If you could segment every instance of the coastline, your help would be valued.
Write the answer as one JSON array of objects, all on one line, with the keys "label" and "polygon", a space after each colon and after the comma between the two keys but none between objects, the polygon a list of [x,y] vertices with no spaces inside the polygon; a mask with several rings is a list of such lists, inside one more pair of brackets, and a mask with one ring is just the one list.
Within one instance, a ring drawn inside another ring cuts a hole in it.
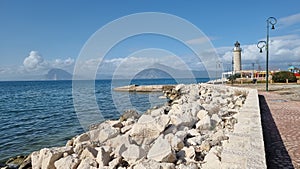
[{"label": "coastline", "polygon": [[[69,141],[65,147],[45,149],[34,152],[30,155],[32,166],[59,166],[60,161],[64,163],[71,159],[78,162],[68,164],[78,167],[88,165],[94,158],[93,167],[100,166],[104,167],[114,165],[137,166],[141,167],[146,163],[161,166],[169,165],[174,167],[178,165],[190,167],[195,166],[226,165],[226,163],[222,164],[217,154],[221,153],[223,144],[229,140],[227,133],[233,131],[236,120],[239,110],[247,95],[243,89],[204,84],[193,84],[189,85],[178,85],[163,92],[171,101],[163,106],[155,109],[151,109],[137,118],[132,116],[124,117],[124,115],[117,121],[106,121],[102,123],[93,130],[75,137]],[[166,145],[164,149],[169,150],[162,156],[158,154],[161,145]],[[47,154],[54,159],[47,162],[45,154]],[[217,103],[223,106],[218,108],[214,106]],[[120,142],[125,148],[115,146],[120,144]],[[178,132],[184,134],[179,137]],[[185,153],[191,153],[188,157]],[[107,164],[112,162],[116,164]],[[235,99],[243,99],[238,101]],[[185,112],[182,115],[181,111]],[[132,138],[128,140],[125,138]],[[101,157],[98,157],[99,153]]]},{"label": "coastline", "polygon": [[[294,101],[299,101],[299,95],[300,89],[299,91],[300,85],[292,84],[287,84],[289,85],[283,84],[273,84],[269,86],[270,90],[268,93],[273,93],[282,96],[283,99]],[[265,84],[234,84],[233,86],[229,84],[225,85],[229,87],[246,88],[257,89],[261,95],[263,92],[264,94]],[[217,86],[219,86],[218,84]],[[2,167],[4,167],[3,165]]]}]

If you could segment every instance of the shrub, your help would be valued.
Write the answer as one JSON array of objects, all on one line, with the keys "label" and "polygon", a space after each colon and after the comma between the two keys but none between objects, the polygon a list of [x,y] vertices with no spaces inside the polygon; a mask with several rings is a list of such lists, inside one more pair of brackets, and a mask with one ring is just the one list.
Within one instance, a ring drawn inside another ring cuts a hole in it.
[{"label": "shrub", "polygon": [[241,74],[240,73],[236,73],[236,74],[229,76],[228,79],[229,81],[233,81],[236,80],[236,79],[241,77]]},{"label": "shrub", "polygon": [[295,75],[294,74],[294,73],[287,71],[283,71],[279,72],[274,73],[274,75],[272,77],[273,81],[276,82],[286,82],[286,80],[287,78],[289,82],[296,82],[297,80]]}]

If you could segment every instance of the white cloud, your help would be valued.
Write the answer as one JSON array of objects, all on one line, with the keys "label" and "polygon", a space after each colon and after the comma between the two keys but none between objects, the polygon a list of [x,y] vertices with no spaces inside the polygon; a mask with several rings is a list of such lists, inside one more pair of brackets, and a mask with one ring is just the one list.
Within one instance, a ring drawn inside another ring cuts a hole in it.
[{"label": "white cloud", "polygon": [[62,68],[73,65],[74,63],[74,59],[73,59],[69,57],[68,58],[64,60],[62,59],[55,59],[54,62],[51,63],[50,61],[50,63],[51,67],[60,68]]},{"label": "white cloud", "polygon": [[[271,39],[269,47],[270,51],[269,52],[269,64],[271,69],[277,69],[279,68],[283,70],[284,69],[291,63],[298,65],[300,64],[300,39],[298,35],[289,35],[285,36],[271,37]],[[257,48],[256,44],[252,44],[248,45],[242,45],[242,64],[248,64],[248,68],[251,63],[260,63],[264,68],[264,64],[266,60],[266,56],[265,49],[263,49],[263,53],[259,53],[259,49]],[[222,58],[223,63],[231,64],[233,54],[232,51],[233,46],[232,45],[231,49],[226,52],[224,52],[223,47],[220,51],[218,48],[218,52],[220,53],[220,57]],[[223,53],[219,52],[222,51]]]},{"label": "white cloud", "polygon": [[31,51],[29,55],[29,56],[24,59],[23,64],[26,69],[32,70],[37,69],[40,64],[41,66],[44,61],[43,57],[41,56],[40,55],[37,51]]},{"label": "white cloud", "polygon": [[193,39],[186,41],[187,44],[192,45],[196,45],[206,43],[210,41],[216,39],[212,37],[209,38],[205,36],[202,37],[198,37],[200,38]]},{"label": "white cloud", "polygon": [[278,23],[283,27],[287,27],[295,24],[300,23],[300,13],[299,13],[285,17],[281,18],[279,18]]}]

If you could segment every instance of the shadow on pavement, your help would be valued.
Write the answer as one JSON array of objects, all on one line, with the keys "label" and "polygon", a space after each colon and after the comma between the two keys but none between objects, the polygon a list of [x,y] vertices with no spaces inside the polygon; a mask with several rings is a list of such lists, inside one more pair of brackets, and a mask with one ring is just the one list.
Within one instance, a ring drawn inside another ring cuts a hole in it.
[{"label": "shadow on pavement", "polygon": [[273,118],[270,110],[264,96],[263,95],[259,95],[260,109],[261,113],[261,117],[263,132],[264,141],[266,156],[267,168],[270,169],[294,169],[291,159],[285,147],[282,139]]}]

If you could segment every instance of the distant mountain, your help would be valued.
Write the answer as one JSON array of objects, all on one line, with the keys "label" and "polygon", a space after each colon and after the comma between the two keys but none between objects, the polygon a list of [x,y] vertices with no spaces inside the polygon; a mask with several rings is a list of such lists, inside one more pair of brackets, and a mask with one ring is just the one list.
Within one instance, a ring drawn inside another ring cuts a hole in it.
[{"label": "distant mountain", "polygon": [[[209,77],[207,71],[184,70],[178,69],[177,69],[161,64],[157,63],[152,65],[137,73],[134,77],[134,79],[167,79],[174,78],[172,79],[181,78],[205,78]],[[126,74],[127,73],[121,74],[116,74],[114,75],[101,73],[96,75],[96,79],[113,79],[111,78],[120,79],[127,79],[132,77]]]},{"label": "distant mountain", "polygon": [[137,79],[158,79],[162,78],[171,79],[172,77],[172,76],[164,71],[160,70],[161,69],[151,68],[147,68],[149,69],[145,69],[137,74],[134,78]]},{"label": "distant mountain", "polygon": [[188,70],[174,69],[174,68],[161,64],[157,63],[138,73],[135,77],[137,79],[141,78],[145,79],[152,78],[152,79],[159,78],[204,78],[208,77],[208,75],[207,71],[202,71]]},{"label": "distant mountain", "polygon": [[45,76],[46,80],[71,80],[72,78],[72,74],[70,74],[70,73],[66,71],[61,69],[53,68],[52,70],[51,68]]}]

